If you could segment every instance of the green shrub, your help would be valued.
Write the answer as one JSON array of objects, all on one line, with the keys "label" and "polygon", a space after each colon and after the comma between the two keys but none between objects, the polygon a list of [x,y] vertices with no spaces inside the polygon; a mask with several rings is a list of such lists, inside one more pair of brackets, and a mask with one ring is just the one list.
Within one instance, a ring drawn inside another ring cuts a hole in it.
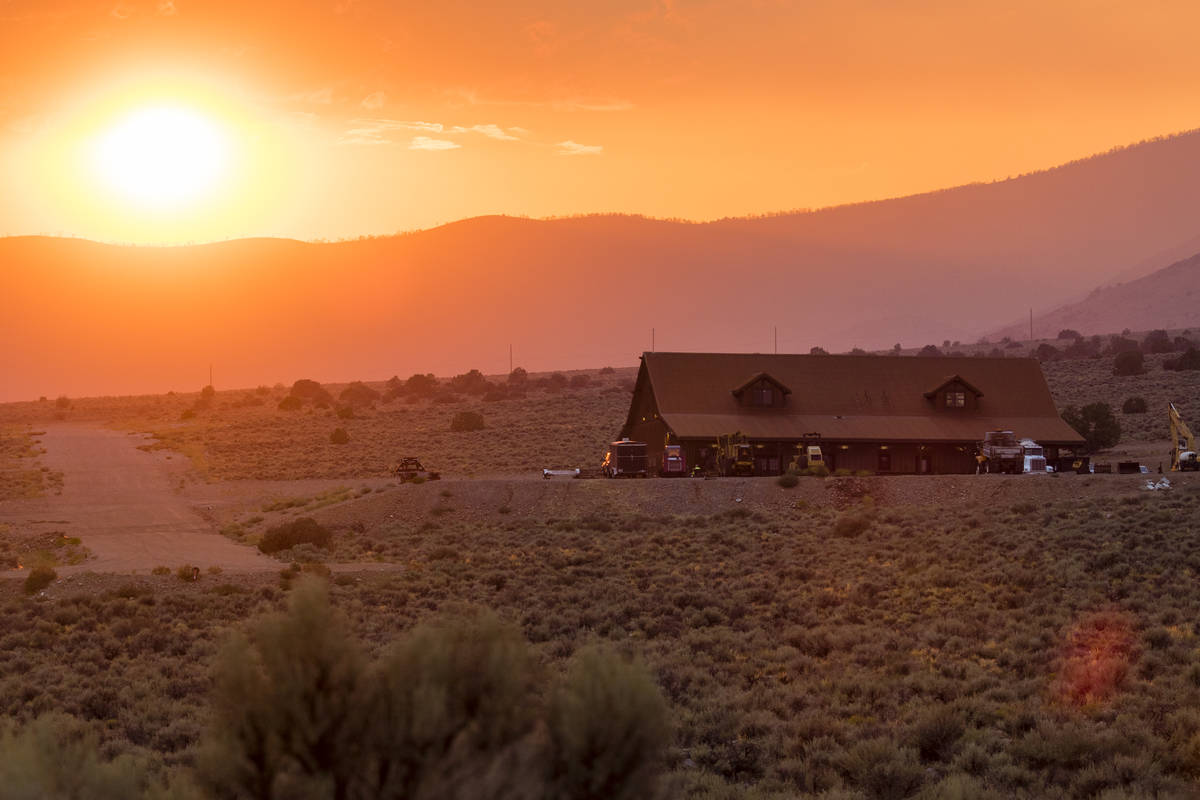
[{"label": "green shrub", "polygon": [[465,411],[456,413],[452,419],[450,427],[450,431],[457,432],[477,431],[486,428],[483,416],[478,413]]},{"label": "green shrub", "polygon": [[348,386],[339,395],[340,402],[349,406],[360,407],[369,407],[381,399],[381,395],[378,391],[367,386],[363,383],[355,381]]},{"label": "green shrub", "polygon": [[810,466],[805,469],[802,474],[806,476],[824,478],[829,476],[830,472],[827,466],[823,464],[817,464],[819,465]]},{"label": "green shrub", "polygon": [[302,517],[269,529],[263,536],[258,546],[261,552],[268,554],[276,553],[301,544],[308,544],[327,549],[331,541],[331,532],[309,517]]},{"label": "green shrub", "polygon": [[293,395],[288,395],[281,400],[278,405],[278,409],[284,411],[295,411],[301,409],[303,405],[303,402],[301,398]]},{"label": "green shrub", "polygon": [[869,515],[861,512],[849,511],[842,513],[835,522],[833,529],[833,536],[840,538],[856,538],[870,528],[872,520]]},{"label": "green shrub", "polygon": [[27,576],[24,582],[24,590],[26,594],[35,594],[48,586],[58,578],[57,573],[51,568],[47,566],[37,566],[32,569]]},{"label": "green shrub", "polygon": [[288,796],[454,798],[490,797],[653,798],[668,734],[664,702],[647,673],[606,654],[588,650],[578,655],[557,687],[544,688],[545,677],[518,631],[488,613],[418,626],[378,659],[369,662],[343,617],[332,610],[323,584],[304,578],[294,589],[287,613],[262,619],[247,637],[236,633],[221,655],[215,672],[212,723],[198,759],[198,770],[213,797],[276,797],[275,787],[288,786]]},{"label": "green shrub", "polygon": [[295,382],[288,395],[303,400],[311,400],[316,406],[333,404],[333,396],[317,382],[309,379],[300,379]]},{"label": "green shrub", "polygon": [[330,434],[330,443],[340,445],[349,443],[350,438],[345,429],[338,427]]},{"label": "green shrub", "polygon": [[1133,376],[1145,373],[1144,364],[1144,357],[1140,351],[1132,350],[1128,350],[1117,353],[1114,359],[1113,375],[1117,376]]},{"label": "green shrub", "polygon": [[798,485],[799,481],[798,475],[792,472],[788,472],[778,477],[777,482],[778,485],[783,488],[793,488]]},{"label": "green shrub", "polygon": [[1122,406],[1122,413],[1129,414],[1142,414],[1147,412],[1148,408],[1147,402],[1144,397],[1137,396],[1126,398]]},{"label": "green shrub", "polygon": [[964,731],[964,725],[958,714],[950,707],[939,707],[929,712],[916,723],[912,731],[911,738],[922,761],[948,761],[953,755],[954,750]]}]

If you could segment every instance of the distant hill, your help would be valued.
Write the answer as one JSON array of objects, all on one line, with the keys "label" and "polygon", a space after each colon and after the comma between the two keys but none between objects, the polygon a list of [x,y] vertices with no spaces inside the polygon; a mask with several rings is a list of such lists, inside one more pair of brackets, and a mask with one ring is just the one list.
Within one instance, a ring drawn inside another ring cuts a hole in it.
[{"label": "distant hill", "polygon": [[132,248],[34,236],[0,240],[0,400],[66,394],[125,393],[198,388],[214,363],[218,386],[230,387],[307,377],[332,381],[426,372],[505,371],[511,342],[517,364],[532,370],[633,363],[654,337],[659,350],[770,351],[777,325],[779,351],[807,352],[815,344],[832,351],[972,340],[1035,309],[1054,308],[1200,236],[1193,188],[1200,183],[1200,132],[1191,132],[1114,151],[1035,174],[897,199],[800,213],[698,224],[618,215],[542,220],[486,216],[402,236],[330,244],[257,239],[178,248]]},{"label": "distant hill", "polygon": [[[1065,305],[1034,317],[1034,333],[1040,337],[1053,337],[1062,329],[1073,329],[1085,335],[1104,334],[1125,329],[1140,331],[1159,329],[1200,329],[1200,253],[1138,279],[1095,289],[1082,301]],[[995,339],[1007,336],[1017,340],[1027,339],[1029,334],[1028,322],[1003,327],[992,332],[988,338]]]}]

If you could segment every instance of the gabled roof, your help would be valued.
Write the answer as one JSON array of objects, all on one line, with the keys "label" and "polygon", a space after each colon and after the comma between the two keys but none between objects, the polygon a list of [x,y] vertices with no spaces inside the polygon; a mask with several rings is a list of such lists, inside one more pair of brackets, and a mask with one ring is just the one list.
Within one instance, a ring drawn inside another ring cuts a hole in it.
[{"label": "gabled roof", "polygon": [[960,375],[956,374],[945,378],[936,386],[925,393],[925,398],[933,398],[948,385],[956,383],[960,384],[970,391],[977,397],[982,397],[983,393]]},{"label": "gabled roof", "polygon": [[764,380],[770,382],[782,391],[786,395],[791,393],[791,389],[774,377],[765,372],[758,372],[740,385],[733,389],[731,393],[735,396],[740,396],[747,389],[754,384]]},{"label": "gabled roof", "polygon": [[[1080,445],[1084,440],[1060,418],[1038,361],[1030,358],[998,358],[679,353],[645,352],[637,392],[649,387],[662,420],[680,437],[697,438],[740,430],[753,439],[800,439],[804,433],[817,432],[827,439],[871,441],[979,441],[987,429],[1005,428],[1045,444]],[[746,413],[727,387],[748,385],[745,376],[762,374],[799,389],[791,393],[787,406],[769,415]],[[932,409],[925,396],[930,386],[945,385],[948,375],[961,380],[980,396],[976,409]]]}]

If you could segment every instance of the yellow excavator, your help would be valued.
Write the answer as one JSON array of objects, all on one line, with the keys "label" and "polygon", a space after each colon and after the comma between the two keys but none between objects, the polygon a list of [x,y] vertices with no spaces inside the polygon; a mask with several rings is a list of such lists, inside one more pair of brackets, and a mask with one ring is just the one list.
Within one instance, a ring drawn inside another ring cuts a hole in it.
[{"label": "yellow excavator", "polygon": [[1168,403],[1168,409],[1172,446],[1172,462],[1171,471],[1200,471],[1200,460],[1196,451],[1195,438],[1190,429],[1183,420],[1173,403]]}]

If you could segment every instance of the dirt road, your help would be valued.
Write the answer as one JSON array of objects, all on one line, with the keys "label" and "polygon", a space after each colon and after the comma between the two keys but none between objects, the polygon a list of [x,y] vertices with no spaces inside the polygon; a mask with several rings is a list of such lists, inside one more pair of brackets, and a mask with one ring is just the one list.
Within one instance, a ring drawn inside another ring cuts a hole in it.
[{"label": "dirt road", "polygon": [[52,526],[70,536],[78,536],[95,557],[84,564],[56,569],[61,575],[84,571],[111,572],[144,572],[163,565],[174,569],[187,563],[206,569],[212,565],[231,572],[279,570],[278,562],[220,535],[173,487],[181,468],[161,454],[138,451],[141,437],[89,426],[64,424],[50,426],[40,438],[46,452],[41,461],[47,466],[64,474],[63,494],[14,503],[0,514],[0,520],[18,526]]}]

